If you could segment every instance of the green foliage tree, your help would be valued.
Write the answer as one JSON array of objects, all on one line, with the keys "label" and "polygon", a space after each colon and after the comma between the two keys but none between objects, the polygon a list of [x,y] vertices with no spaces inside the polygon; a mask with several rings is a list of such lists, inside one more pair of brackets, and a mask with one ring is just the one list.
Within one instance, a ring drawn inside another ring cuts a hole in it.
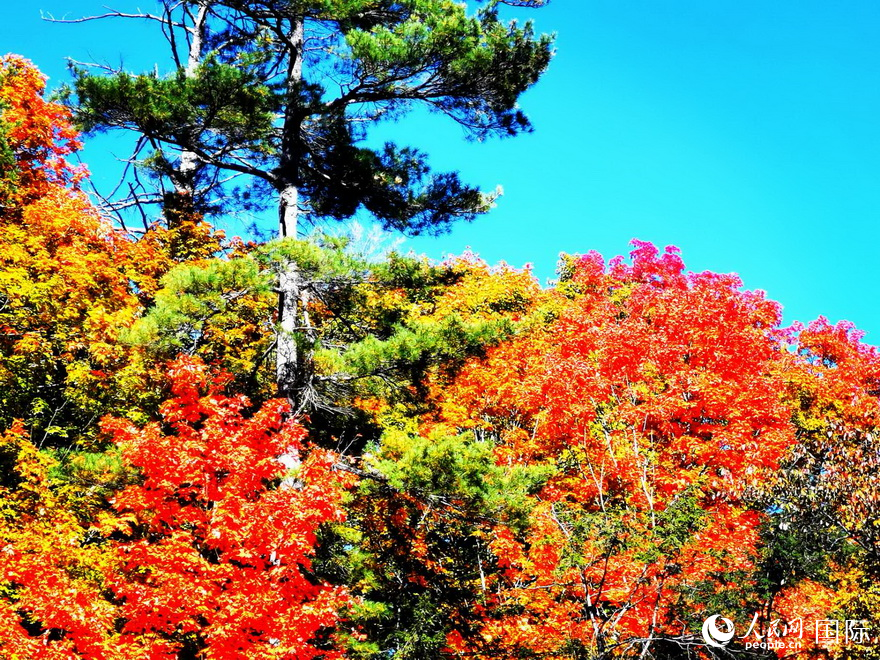
[{"label": "green foliage tree", "polygon": [[[74,86],[78,120],[88,130],[122,128],[136,131],[154,150],[145,162],[175,183],[176,191],[194,194],[198,177],[204,175],[210,190],[223,180],[221,173],[244,174],[277,194],[279,237],[296,237],[305,219],[309,223],[349,218],[362,207],[388,228],[411,233],[444,231],[455,219],[471,219],[490,208],[493,196],[462,182],[456,173],[432,173],[423,152],[388,142],[377,149],[364,145],[369,126],[399,117],[419,104],[459,122],[473,138],[513,135],[531,128],[516,99],[542,75],[552,55],[552,37],[535,35],[531,23],[504,22],[500,15],[500,1],[492,0],[471,16],[464,5],[446,0],[310,0],[284,1],[198,0],[186,2],[164,1],[162,15],[109,13],[105,16],[128,16],[160,22],[169,38],[175,69],[170,75],[118,73],[100,76],[78,69]],[[276,349],[276,377],[279,391],[295,401],[309,375],[294,336],[303,329],[302,309],[307,303],[296,263],[290,262],[279,273],[279,334]],[[535,6],[542,3],[536,0],[511,4]]]}]

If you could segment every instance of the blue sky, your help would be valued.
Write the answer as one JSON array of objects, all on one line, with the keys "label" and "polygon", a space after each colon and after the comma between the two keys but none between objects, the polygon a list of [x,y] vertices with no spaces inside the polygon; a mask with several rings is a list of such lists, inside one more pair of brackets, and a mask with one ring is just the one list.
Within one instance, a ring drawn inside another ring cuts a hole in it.
[{"label": "blue sky", "polygon": [[[470,247],[490,262],[532,263],[540,278],[552,277],[558,253],[597,250],[608,258],[628,251],[631,238],[679,246],[689,269],[739,273],[748,288],[762,289],[784,305],[786,321],[808,321],[822,314],[834,321],[847,319],[868,332],[867,341],[880,344],[880,311],[877,304],[880,268],[880,4],[875,1],[761,0],[554,0],[547,8],[530,12],[540,31],[557,32],[557,55],[544,79],[521,99],[536,128],[533,134],[481,144],[465,143],[461,130],[441,117],[416,116],[382,128],[380,134],[428,151],[437,170],[460,170],[464,179],[490,189],[500,184],[506,192],[493,212],[440,238],[409,240],[406,245],[435,257]],[[107,0],[39,0],[0,7],[0,51],[25,54],[51,77],[50,86],[67,80],[64,59],[127,61],[137,68],[165,55],[154,34],[137,23],[49,24],[40,20],[39,9],[71,16],[101,12]],[[96,142],[84,155],[99,178],[115,168],[105,142]]]}]

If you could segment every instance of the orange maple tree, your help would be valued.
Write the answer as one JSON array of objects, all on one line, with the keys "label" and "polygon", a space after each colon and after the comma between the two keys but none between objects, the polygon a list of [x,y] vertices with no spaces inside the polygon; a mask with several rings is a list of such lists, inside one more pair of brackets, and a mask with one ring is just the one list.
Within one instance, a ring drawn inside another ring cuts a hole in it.
[{"label": "orange maple tree", "polygon": [[0,483],[0,657],[18,660],[68,660],[72,658],[119,660],[127,656],[116,653],[113,633],[117,612],[115,604],[107,599],[100,575],[116,565],[104,547],[93,542],[96,535],[88,533],[89,519],[83,520],[83,498],[69,485],[58,479],[58,462],[38,451],[19,422],[0,437],[0,455],[3,467]]},{"label": "orange maple tree", "polygon": [[9,156],[0,169],[0,384],[0,424],[8,428],[15,416],[24,419],[41,445],[72,444],[73,436],[91,429],[101,413],[120,403],[120,389],[111,376],[124,364],[127,348],[119,342],[120,331],[130,325],[140,308],[130,286],[134,265],[130,256],[131,242],[99,215],[76,185],[85,172],[69,164],[65,158],[79,146],[66,109],[43,98],[44,78],[27,60],[9,55],[0,61],[0,140]]},{"label": "orange maple tree", "polygon": [[[820,556],[828,557],[828,574],[822,586],[810,580],[784,588],[773,608],[787,618],[847,620],[865,630],[865,635],[842,636],[830,649],[838,656],[877,658],[877,647],[873,640],[880,622],[880,536],[877,522],[880,518],[880,485],[876,476],[880,465],[880,357],[877,348],[862,342],[863,334],[848,322],[830,323],[822,316],[799,332],[795,353],[788,357],[783,374],[788,384],[787,401],[792,410],[799,441],[774,484],[775,503],[780,510],[777,516],[787,535],[805,538]],[[806,571],[797,561],[784,561],[788,579]],[[805,643],[804,654],[808,657],[812,649]]]},{"label": "orange maple tree", "polygon": [[[348,600],[343,590],[323,584],[310,575],[310,559],[320,524],[342,519],[341,500],[348,477],[333,470],[334,456],[327,451],[306,448],[304,427],[283,421],[289,405],[279,400],[269,401],[250,417],[242,417],[249,404],[244,397],[225,397],[220,391],[230,377],[212,373],[197,360],[181,358],[170,369],[173,397],[161,407],[164,425],[155,423],[141,429],[124,420],[106,420],[103,427],[112,432],[127,462],[141,471],[143,480],[117,494],[113,504],[117,513],[106,520],[103,531],[115,530],[125,537],[114,546],[122,562],[122,571],[105,576],[121,604],[122,638],[149,649],[153,656],[175,658],[183,645],[212,659],[255,658],[333,658],[328,642],[315,642],[337,623],[339,610]],[[279,456],[296,457],[296,468],[292,473]]]},{"label": "orange maple tree", "polygon": [[331,636],[343,608],[352,602],[343,589],[323,583],[310,572],[317,531],[322,524],[343,519],[342,498],[351,476],[333,470],[334,455],[306,445],[304,427],[285,419],[289,404],[275,399],[253,412],[244,397],[226,397],[220,392],[230,376],[212,372],[196,359],[180,358],[168,371],[173,396],[161,406],[163,421],[138,428],[127,420],[108,418],[101,423],[121,449],[125,463],[138,472],[132,483],[114,496],[111,507],[82,522],[71,511],[70,489],[50,476],[51,461],[38,453],[19,429],[6,436],[4,448],[13,447],[15,483],[1,489],[0,538],[6,548],[0,555],[0,653],[9,658],[149,659],[195,657],[214,660],[340,658]]},{"label": "orange maple tree", "polygon": [[744,498],[750,488],[773,471],[795,435],[782,399],[786,384],[773,367],[784,355],[779,306],[757,292],[742,291],[737,276],[686,272],[675,248],[661,254],[650,244],[636,242],[631,265],[617,258],[606,267],[595,253],[568,259],[564,276],[556,289],[555,322],[490,351],[486,360],[472,363],[445,393],[441,421],[429,421],[427,428],[469,429],[495,439],[499,465],[552,463],[556,472],[538,493],[528,532],[520,536],[497,526],[490,544],[499,570],[478,609],[483,619],[467,621],[450,635],[449,651],[487,656],[537,653],[545,657],[601,657],[637,649],[693,645],[692,621],[711,599],[745,597],[747,577],[756,560],[760,515]]},{"label": "orange maple tree", "polygon": [[53,186],[65,186],[79,181],[86,173],[84,168],[71,166],[65,157],[81,148],[77,132],[70,122],[70,111],[61,105],[46,100],[43,95],[45,90],[45,77],[25,58],[15,55],[7,55],[0,58],[0,178],[0,191],[6,203],[12,198],[21,203],[39,199]]}]

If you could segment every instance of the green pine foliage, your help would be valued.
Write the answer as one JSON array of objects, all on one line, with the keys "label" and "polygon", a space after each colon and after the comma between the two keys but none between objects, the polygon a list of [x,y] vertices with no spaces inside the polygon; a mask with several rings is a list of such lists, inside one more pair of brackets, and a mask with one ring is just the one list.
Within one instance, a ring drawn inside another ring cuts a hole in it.
[{"label": "green pine foliage", "polygon": [[[140,156],[141,164],[174,181],[184,166],[180,159],[185,152],[198,161],[199,191],[193,197],[207,200],[211,186],[223,186],[221,172],[247,175],[258,185],[281,192],[293,186],[305,202],[300,211],[311,223],[347,219],[363,208],[389,229],[413,233],[445,231],[453,221],[471,219],[490,208],[497,194],[465,184],[455,172],[433,173],[418,148],[388,143],[378,148],[365,146],[369,129],[380,122],[399,119],[418,105],[458,122],[473,139],[514,135],[532,128],[517,102],[518,97],[539,79],[552,57],[552,37],[535,33],[532,24],[501,19],[499,3],[492,2],[471,14],[465,5],[447,0],[406,0],[400,3],[370,0],[326,0],[322,2],[247,3],[213,0],[202,4],[209,10],[204,21],[192,25],[193,15],[168,2],[167,33],[178,35],[170,73],[105,73],[74,69],[75,82],[66,94],[81,127],[89,131],[128,129],[155,147],[151,156]],[[188,66],[181,46],[200,33],[199,49],[191,52]]]}]

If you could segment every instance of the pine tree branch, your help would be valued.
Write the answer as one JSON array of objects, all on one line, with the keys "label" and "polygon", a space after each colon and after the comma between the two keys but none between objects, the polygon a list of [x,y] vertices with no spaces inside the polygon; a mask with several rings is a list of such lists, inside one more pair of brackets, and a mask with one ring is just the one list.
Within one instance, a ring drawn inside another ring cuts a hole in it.
[{"label": "pine tree branch", "polygon": [[120,18],[150,20],[175,27],[186,29],[184,24],[169,20],[161,16],[147,13],[129,13],[111,10],[103,14],[88,16],[73,19],[55,18],[53,14],[41,11],[41,18],[47,22],[67,24],[71,24],[82,23],[110,18]]}]

